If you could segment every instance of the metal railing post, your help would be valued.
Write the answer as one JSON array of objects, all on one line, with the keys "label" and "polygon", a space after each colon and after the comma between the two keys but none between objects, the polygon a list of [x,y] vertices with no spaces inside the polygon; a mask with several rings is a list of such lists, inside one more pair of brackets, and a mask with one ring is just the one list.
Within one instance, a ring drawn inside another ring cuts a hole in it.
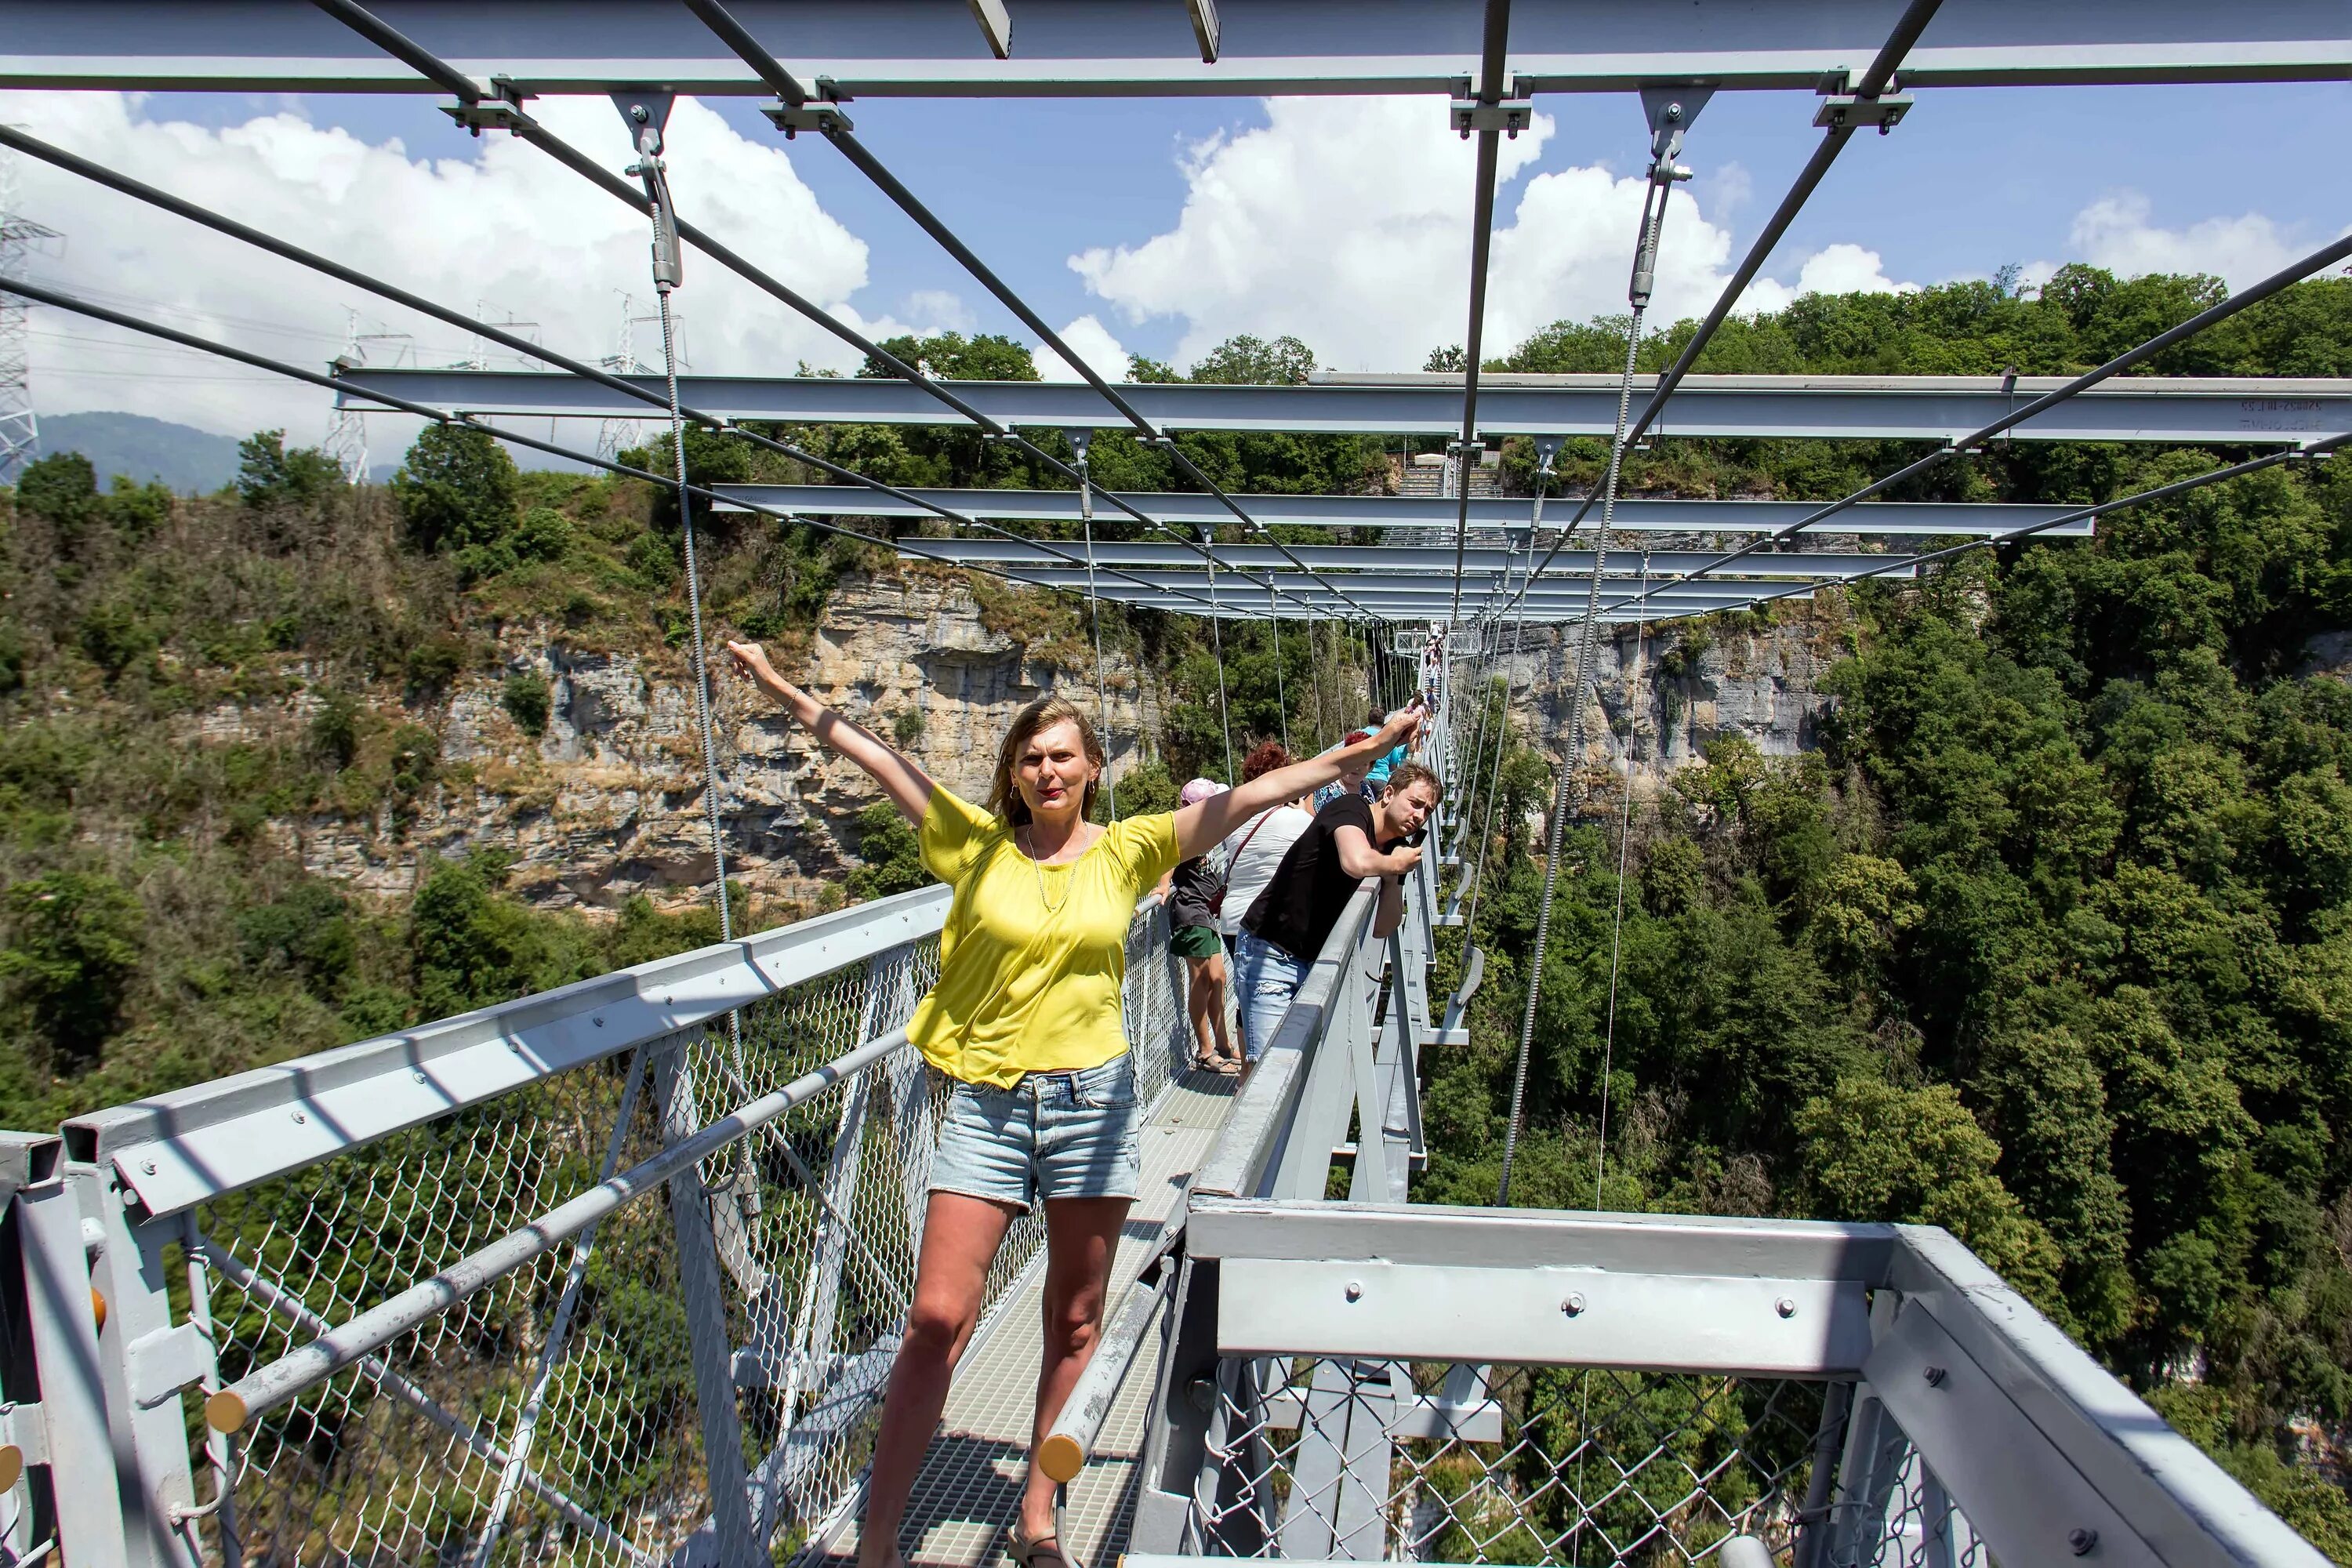
[{"label": "metal railing post", "polygon": [[[1908,1444],[1867,1381],[1858,1381],[1853,1387],[1852,1410],[1835,1484],[1828,1500],[1826,1564],[1834,1566],[1874,1560],[1885,1533],[1889,1503]],[[1893,1321],[1899,1300],[1898,1292],[1881,1289],[1873,1299],[1870,1324],[1873,1340],[1883,1338]]]},{"label": "metal railing post", "polygon": [[97,1247],[90,1260],[91,1284],[108,1304],[98,1337],[99,1362],[122,1517],[122,1543],[127,1568],[184,1568],[191,1552],[179,1532],[196,1517],[187,1415],[180,1393],[186,1384],[217,1376],[212,1344],[191,1324],[173,1325],[163,1247],[182,1238],[177,1221],[132,1223],[124,1204],[124,1187],[111,1169],[68,1163],[65,1177],[83,1217],[82,1235]]},{"label": "metal railing post", "polygon": [[16,1218],[22,1239],[29,1324],[47,1441],[47,1468],[53,1497],[60,1552],[74,1568],[129,1568],[121,1499],[116,1483],[96,1300],[76,1193],[67,1180],[54,1179],[20,1188],[16,1199]]},{"label": "metal railing post", "polygon": [[[767,1560],[753,1519],[769,1511],[752,1505],[743,1458],[723,1283],[711,1208],[698,1166],[689,1165],[667,1181],[667,1190],[687,1320],[711,1517],[717,1536],[721,1568],[750,1568]],[[701,1121],[684,1059],[688,1047],[682,1044],[654,1058],[651,1075],[666,1144],[676,1145],[700,1130]]]}]

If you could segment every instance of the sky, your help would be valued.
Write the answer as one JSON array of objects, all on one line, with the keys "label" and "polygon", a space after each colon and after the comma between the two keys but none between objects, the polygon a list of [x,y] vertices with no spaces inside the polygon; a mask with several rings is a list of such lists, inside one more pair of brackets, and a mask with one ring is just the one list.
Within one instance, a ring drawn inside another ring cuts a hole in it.
[{"label": "sky", "polygon": [[[1233,332],[1296,333],[1334,371],[1417,370],[1431,349],[1465,341],[1473,154],[1433,98],[1304,100],[867,100],[851,106],[859,136],[1093,364],[1117,374],[1131,352],[1185,365]],[[1775,307],[1806,291],[1910,288],[2020,265],[2030,281],[2076,259],[2122,271],[2200,270],[2242,286],[2344,231],[2352,216],[2352,168],[2314,152],[2352,143],[2352,83],[1927,92],[1890,137],[1857,136],[1742,304]],[[623,316],[651,314],[644,219],[523,143],[460,132],[425,98],[0,93],[0,121],[453,306],[589,360],[616,353]],[[784,142],[746,100],[681,100],[669,125],[669,163],[682,212],[860,330],[1028,331],[821,139]],[[32,275],[139,315],[315,367],[341,350],[354,318],[372,362],[453,364],[481,350],[467,335],[29,160],[18,159],[22,210],[63,235],[40,247]],[[1544,97],[1532,130],[1505,145],[1486,342],[1497,354],[1550,321],[1622,310],[1646,133],[1631,94]],[[1663,240],[1656,318],[1703,311],[1818,140],[1810,94],[1722,93],[1693,122]],[[298,442],[324,436],[323,394],[44,309],[32,314],[34,399],[42,413],[120,408],[232,435],[280,426]],[[855,365],[842,342],[690,251],[677,302],[692,370],[770,374]],[[629,161],[621,121],[602,99],[536,101],[542,120],[616,172]],[[370,444],[381,462],[405,442],[401,421],[379,418]],[[656,359],[656,330],[639,320],[635,352]]]}]

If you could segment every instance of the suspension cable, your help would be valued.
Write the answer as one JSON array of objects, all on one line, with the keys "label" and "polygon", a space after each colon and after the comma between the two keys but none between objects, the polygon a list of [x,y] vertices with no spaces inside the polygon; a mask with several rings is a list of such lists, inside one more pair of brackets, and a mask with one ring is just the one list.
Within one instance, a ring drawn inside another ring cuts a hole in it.
[{"label": "suspension cable", "polygon": [[1583,747],[1587,698],[1600,617],[1600,595],[1632,411],[1631,402],[1643,322],[1654,285],[1660,234],[1673,183],[1688,175],[1673,163],[1680,134],[1659,131],[1653,146],[1656,154],[1645,196],[1629,293],[1631,311],[1618,413],[1604,483],[1601,518],[1589,581],[1588,600],[1580,632],[1576,672],[1571,689],[1568,747],[1559,761],[1548,833],[1545,865],[1496,1205],[1507,1207],[1517,1144],[1523,1126],[1526,1082],[1559,870],[1561,840],[1574,780]]},{"label": "suspension cable", "polygon": [[[1611,964],[1604,1028],[1604,1047],[1598,1120],[1593,1209],[1601,1209],[1613,1068],[1613,1042],[1621,968],[1630,834],[1642,713],[1641,684],[1646,634],[1646,614],[1638,614],[1633,647],[1634,676],[1629,684],[1625,774],[1612,935]],[[1639,574],[1645,591],[1651,568],[1651,551],[1645,542]]]},{"label": "suspension cable", "polygon": [[[1087,595],[1091,626],[1097,688],[1097,719],[1106,735],[1110,731],[1101,628],[1101,607],[1096,586],[1094,542],[1092,536],[1093,505],[1088,453],[1091,431],[1073,431],[1070,436],[1078,453],[1076,461],[1087,566]],[[1108,797],[1106,811],[1108,820],[1116,821],[1116,779],[1106,756],[1104,783]]]},{"label": "suspension cable", "polygon": [[1278,715],[1281,742],[1286,757],[1290,753],[1290,737],[1287,722],[1287,709],[1283,660],[1279,604],[1269,581],[1269,610],[1277,690]]},{"label": "suspension cable", "polygon": [[1226,780],[1230,788],[1238,782],[1234,766],[1229,714],[1222,644],[1222,615],[1216,610],[1216,566],[1213,549],[1206,552],[1208,563],[1208,585],[1212,607],[1213,660],[1216,665],[1221,729],[1223,738]]}]

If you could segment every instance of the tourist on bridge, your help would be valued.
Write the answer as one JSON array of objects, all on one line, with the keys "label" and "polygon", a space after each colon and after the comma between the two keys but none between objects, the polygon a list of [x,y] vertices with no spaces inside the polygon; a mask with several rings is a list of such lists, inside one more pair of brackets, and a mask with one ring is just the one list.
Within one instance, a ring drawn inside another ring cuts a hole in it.
[{"label": "tourist on bridge", "polygon": [[[1240,1073],[1243,1058],[1232,1046],[1227,1025],[1227,968],[1224,943],[1215,926],[1218,900],[1225,879],[1227,857],[1222,845],[1206,854],[1184,858],[1159,884],[1171,928],[1170,951],[1187,962],[1187,1011],[1196,1037],[1195,1064],[1201,1068],[1230,1077]],[[1192,779],[1180,792],[1180,805],[1192,805],[1225,791],[1228,786],[1204,777]]]},{"label": "tourist on bridge", "polygon": [[[1406,841],[1419,835],[1442,797],[1442,786],[1430,768],[1404,761],[1392,766],[1379,799],[1370,804],[1349,793],[1325,805],[1291,846],[1274,875],[1246,910],[1237,947],[1236,974],[1244,1049],[1252,1063],[1265,1053],[1295,994],[1363,878],[1381,878],[1373,932],[1382,938],[1394,930],[1403,915],[1402,879],[1418,864],[1423,851]],[[1394,730],[1394,721],[1365,745],[1378,747]]]},{"label": "tourist on bridge", "polygon": [[1053,1483],[1033,1458],[1096,1346],[1114,1251],[1138,1184],[1139,1114],[1121,1012],[1126,940],[1137,901],[1181,859],[1205,854],[1256,813],[1304,795],[1418,734],[1423,710],[1413,705],[1359,745],[1278,770],[1199,802],[1103,826],[1089,820],[1106,756],[1085,710],[1055,695],[1022,708],[1002,742],[986,805],[961,800],[899,751],[778,676],[757,643],[728,644],[738,668],[791,711],[821,742],[865,769],[918,829],[924,866],[952,889],[936,984],[918,1004],[906,1032],[934,1068],[953,1083],[932,1168],[911,1310],[886,1394],[860,1534],[859,1568],[898,1568],[903,1510],[946,1399],[952,1370],[976,1325],[988,1271],[1013,1219],[1043,1201],[1047,1232],[1044,1345],[1027,1478],[1010,1548],[1022,1568],[1066,1568],[1068,1560],[1055,1534]]}]

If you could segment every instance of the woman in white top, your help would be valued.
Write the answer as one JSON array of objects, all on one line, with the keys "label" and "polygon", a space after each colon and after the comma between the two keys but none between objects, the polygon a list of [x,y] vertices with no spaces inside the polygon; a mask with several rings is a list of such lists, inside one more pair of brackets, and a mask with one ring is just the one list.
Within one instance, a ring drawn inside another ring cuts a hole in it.
[{"label": "woman in white top", "polygon": [[[1273,877],[1292,845],[1311,825],[1314,817],[1303,800],[1284,804],[1254,819],[1223,839],[1222,849],[1227,868],[1223,895],[1217,913],[1217,928],[1229,944],[1241,933],[1243,919]],[[1254,748],[1243,763],[1242,774],[1244,783],[1289,764],[1293,760],[1279,742],[1269,740]],[[1244,1016],[1244,1070],[1263,1054],[1266,1042],[1249,1040]]]}]

